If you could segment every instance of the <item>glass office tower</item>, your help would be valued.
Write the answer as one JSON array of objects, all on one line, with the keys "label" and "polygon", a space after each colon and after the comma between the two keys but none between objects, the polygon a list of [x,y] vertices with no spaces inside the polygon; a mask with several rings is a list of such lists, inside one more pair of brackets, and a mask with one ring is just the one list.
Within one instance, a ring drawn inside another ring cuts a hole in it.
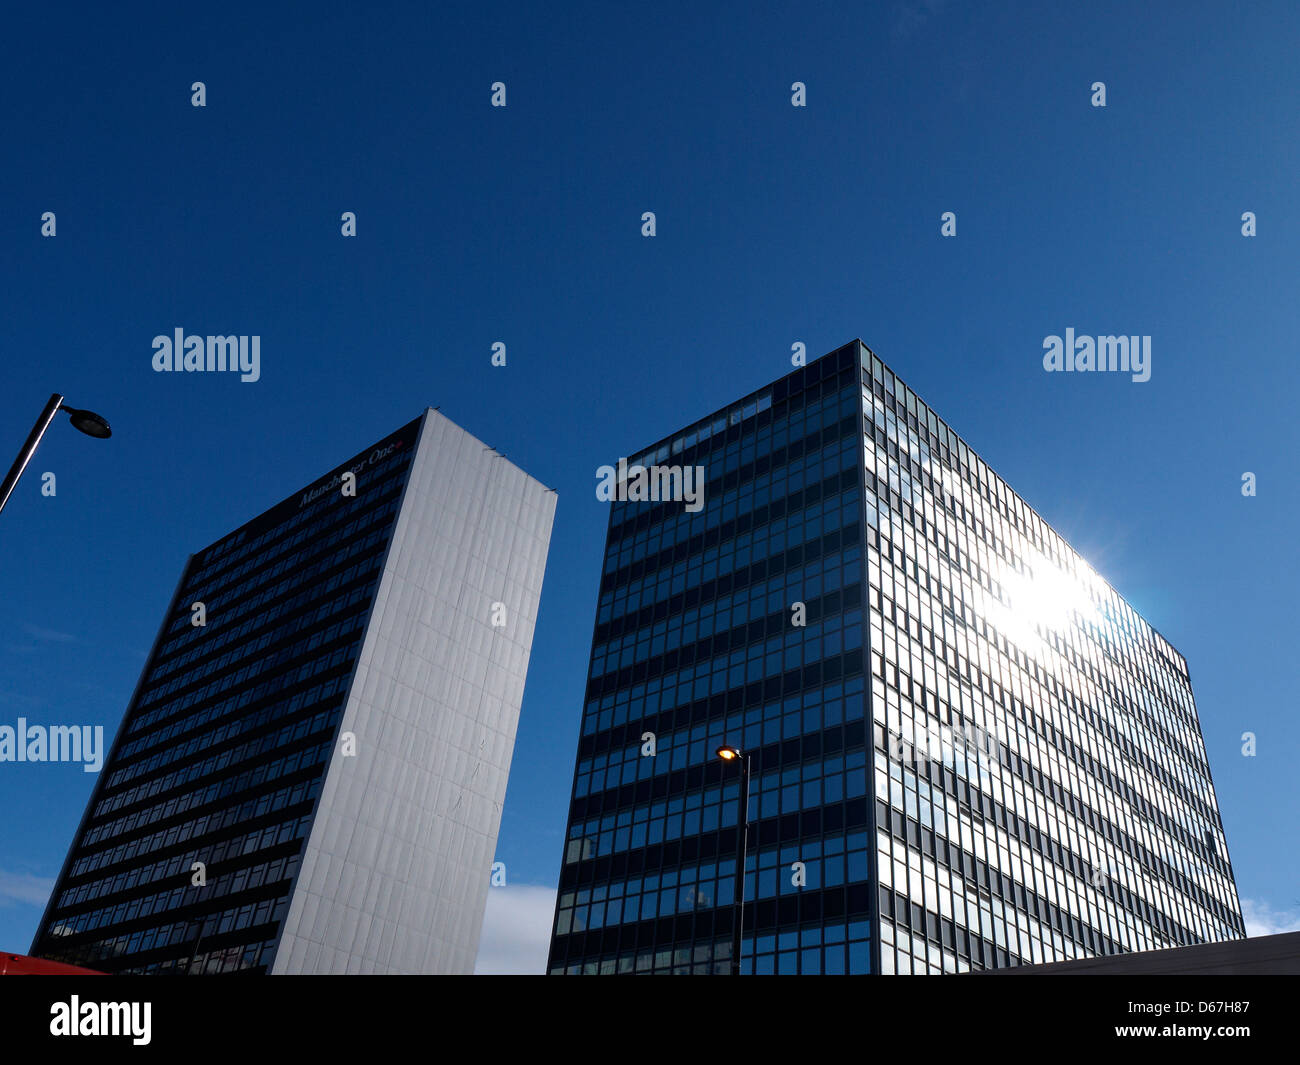
[{"label": "glass office tower", "polygon": [[753,765],[742,973],[950,973],[1218,940],[1245,934],[1185,661],[861,342],[855,341],[654,446],[628,463],[704,467],[705,505],[692,514],[679,502],[613,502],[549,964],[550,973],[722,973],[730,970],[740,772],[714,755],[724,743],[744,748]]},{"label": "glass office tower", "polygon": [[472,972],[554,512],[555,495],[437,412],[430,411],[189,559],[39,928],[32,954],[112,972]]}]

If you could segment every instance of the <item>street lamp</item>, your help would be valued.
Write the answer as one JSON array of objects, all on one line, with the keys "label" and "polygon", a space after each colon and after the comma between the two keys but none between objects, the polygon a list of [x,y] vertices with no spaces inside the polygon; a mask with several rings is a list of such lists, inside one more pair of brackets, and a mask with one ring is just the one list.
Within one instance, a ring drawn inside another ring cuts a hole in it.
[{"label": "street lamp", "polygon": [[34,454],[47,428],[59,410],[67,412],[74,428],[92,437],[103,439],[111,436],[111,427],[103,417],[93,412],[62,405],[63,396],[57,393],[52,395],[0,487],[0,512],[4,508],[18,481]]},{"label": "street lamp", "polygon": [[744,904],[745,865],[747,857],[749,792],[750,786],[751,758],[735,746],[725,745],[717,748],[716,755],[725,763],[735,762],[743,767],[744,776],[741,787],[737,829],[737,856],[732,944],[731,975],[741,975],[741,950]]},{"label": "street lamp", "polygon": [[197,925],[198,929],[189,958],[186,964],[185,974],[190,975],[192,971],[194,962],[198,952],[206,925],[207,915],[197,918],[189,918],[186,925]]}]

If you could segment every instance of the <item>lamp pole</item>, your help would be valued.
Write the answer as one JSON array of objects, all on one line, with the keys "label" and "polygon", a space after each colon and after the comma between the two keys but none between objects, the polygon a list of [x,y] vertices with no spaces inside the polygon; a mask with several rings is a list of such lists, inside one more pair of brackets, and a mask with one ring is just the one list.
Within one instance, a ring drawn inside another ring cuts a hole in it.
[{"label": "lamp pole", "polygon": [[60,409],[67,412],[74,427],[87,435],[98,438],[107,438],[111,436],[111,429],[107,420],[92,412],[62,405],[63,396],[55,392],[50,398],[0,487],[0,511],[2,511],[35,452],[47,428]]},{"label": "lamp pole", "polygon": [[748,828],[748,813],[751,766],[751,756],[743,753],[737,747],[723,746],[715,753],[724,762],[737,762],[742,765],[743,773],[740,789],[737,830],[737,861],[734,894],[734,912],[732,942],[731,975],[741,975],[741,955],[743,927],[745,871],[747,856]]},{"label": "lamp pole", "polygon": [[186,965],[185,974],[190,975],[192,971],[193,965],[202,941],[203,935],[206,925],[206,915],[196,919],[191,917],[189,924],[197,924],[198,930]]}]

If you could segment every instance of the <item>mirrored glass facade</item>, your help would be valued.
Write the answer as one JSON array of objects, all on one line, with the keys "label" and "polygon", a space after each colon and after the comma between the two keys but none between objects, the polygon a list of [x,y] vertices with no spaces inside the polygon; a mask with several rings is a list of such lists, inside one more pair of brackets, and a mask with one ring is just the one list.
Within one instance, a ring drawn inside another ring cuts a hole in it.
[{"label": "mirrored glass facade", "polygon": [[[549,970],[568,973],[727,972],[730,966],[739,774],[713,755],[723,742],[744,747],[752,760],[749,936],[759,952],[747,962],[759,972],[866,972],[871,969],[873,833],[869,787],[870,734],[866,703],[860,368],[856,348],[845,348],[671,438],[633,462],[704,467],[704,509],[690,514],[681,502],[613,502]],[[791,626],[795,602],[804,603],[806,626]],[[795,862],[803,863],[807,882],[796,888]]]},{"label": "mirrored glass facade", "polygon": [[549,965],[552,974],[729,972],[739,775],[713,753],[723,743],[742,747],[753,760],[742,973],[942,973],[1209,941],[1243,935],[1240,911],[1184,660],[860,342],[855,341],[642,453],[629,463],[697,465],[705,469],[705,506],[693,515],[679,502],[613,502]]},{"label": "mirrored glass facade", "polygon": [[1185,660],[931,410],[864,346],[862,352],[871,699],[879,881],[880,972],[932,973],[1035,963],[1216,941],[1244,935],[1244,926]]}]

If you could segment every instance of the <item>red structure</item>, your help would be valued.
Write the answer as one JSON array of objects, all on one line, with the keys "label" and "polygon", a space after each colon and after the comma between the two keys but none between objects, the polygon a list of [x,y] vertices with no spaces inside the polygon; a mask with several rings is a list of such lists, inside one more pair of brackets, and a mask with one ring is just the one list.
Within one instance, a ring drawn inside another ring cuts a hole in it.
[{"label": "red structure", "polygon": [[0,953],[0,975],[108,975],[99,971],[37,958],[8,953]]}]

